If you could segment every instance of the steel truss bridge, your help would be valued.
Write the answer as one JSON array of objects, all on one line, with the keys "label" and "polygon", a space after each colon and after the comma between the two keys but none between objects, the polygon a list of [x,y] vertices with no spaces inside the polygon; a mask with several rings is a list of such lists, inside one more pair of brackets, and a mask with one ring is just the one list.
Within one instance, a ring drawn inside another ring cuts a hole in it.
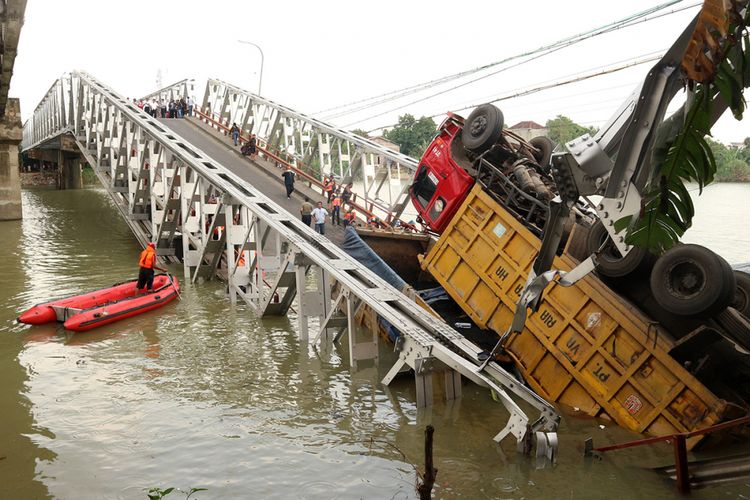
[{"label": "steel truss bridge", "polygon": [[[347,335],[350,365],[378,357],[378,333],[367,336],[355,328],[355,312],[364,304],[402,333],[395,346],[399,358],[381,381],[386,385],[408,367],[415,372],[418,407],[432,403],[432,375],[443,373],[447,399],[461,395],[461,376],[494,391],[511,416],[494,440],[499,441],[512,434],[520,445],[527,445],[532,436],[537,438],[537,453],[555,449],[557,441],[555,432],[559,418],[555,409],[494,362],[482,362],[479,348],[299,220],[240,177],[89,74],[76,72],[64,75],[53,84],[24,127],[23,152],[69,133],[141,244],[156,241],[158,254],[169,261],[182,262],[185,279],[194,283],[220,275],[228,282],[230,301],[244,300],[260,315],[285,315],[296,298],[300,341],[329,343]],[[379,155],[382,168],[413,171],[415,160],[218,80],[210,80],[201,106],[203,114],[216,113],[219,121],[241,123],[244,130],[255,131],[269,148],[280,144],[299,166],[317,157],[324,170],[351,177],[356,170],[366,176]],[[167,98],[189,95],[191,83],[186,80],[146,97]],[[405,205],[403,188],[395,199],[377,209],[397,214]],[[540,415],[532,422],[508,393],[532,406]]]},{"label": "steel truss bridge", "polygon": [[[417,167],[417,160],[353,133],[343,130],[217,79],[208,79],[202,104],[196,107],[197,114],[209,125],[226,133],[234,122],[238,125],[244,137],[255,134],[264,155],[291,165],[306,177],[321,182],[325,175],[333,174],[340,184],[352,183],[362,212],[374,215],[387,222],[398,219],[409,203],[408,189]],[[141,98],[144,101],[169,102],[194,95],[194,81],[185,79]]]}]

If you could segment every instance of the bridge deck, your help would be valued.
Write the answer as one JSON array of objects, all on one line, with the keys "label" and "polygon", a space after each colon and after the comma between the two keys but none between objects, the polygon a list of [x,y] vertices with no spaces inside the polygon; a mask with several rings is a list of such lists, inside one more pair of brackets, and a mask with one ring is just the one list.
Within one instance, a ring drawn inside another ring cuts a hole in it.
[{"label": "bridge deck", "polygon": [[[234,146],[230,138],[218,133],[198,120],[191,118],[159,119],[161,123],[168,127],[183,138],[206,153],[223,166],[264,193],[269,198],[293,215],[298,215],[304,196],[308,196],[313,203],[324,200],[322,194],[309,188],[301,181],[295,182],[295,189],[291,199],[287,199],[281,175],[282,170],[274,164],[259,157],[253,162],[239,153],[239,148]],[[343,226],[333,226],[329,216],[325,229],[325,236],[338,245],[343,241],[344,235]]]}]

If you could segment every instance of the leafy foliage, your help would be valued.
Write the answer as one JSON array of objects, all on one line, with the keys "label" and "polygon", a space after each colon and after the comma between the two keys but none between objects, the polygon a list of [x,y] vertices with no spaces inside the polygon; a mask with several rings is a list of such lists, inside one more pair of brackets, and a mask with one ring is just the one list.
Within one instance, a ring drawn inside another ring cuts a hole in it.
[{"label": "leafy foliage", "polygon": [[[720,51],[721,56],[714,77],[705,82],[693,82],[694,98],[688,109],[682,130],[655,148],[653,155],[655,169],[644,196],[641,213],[634,221],[629,217],[616,222],[616,230],[627,228],[626,242],[643,247],[658,254],[674,245],[691,225],[694,214],[694,206],[685,182],[697,182],[700,191],[713,181],[717,172],[717,165],[712,148],[706,138],[710,134],[711,118],[714,103],[719,96],[727,103],[736,119],[741,119],[746,106],[742,91],[750,84],[750,38],[746,35],[740,41],[732,36],[727,37]],[[735,19],[730,32],[739,33],[747,25],[747,19]]]},{"label": "leafy foliage", "polygon": [[399,117],[398,124],[392,129],[383,133],[384,138],[399,145],[402,153],[416,158],[420,158],[431,141],[435,134],[437,126],[432,118],[424,116],[416,120],[412,114],[406,114]]},{"label": "leafy foliage", "polygon": [[150,500],[160,500],[169,495],[174,491],[178,491],[186,495],[184,500],[189,500],[191,496],[195,493],[202,491],[207,491],[207,488],[192,488],[186,492],[180,489],[174,487],[164,488],[152,487],[147,490],[147,495]]},{"label": "leafy foliage", "polygon": [[585,127],[575,122],[567,116],[561,115],[557,115],[557,117],[546,122],[545,126],[548,130],[548,136],[555,144],[564,144],[587,133],[592,135],[596,133],[595,127]]},{"label": "leafy foliage", "polygon": [[149,500],[160,500],[173,492],[176,489],[173,487],[163,489],[156,487],[148,489],[147,493]]},{"label": "leafy foliage", "polygon": [[715,181],[722,182],[750,182],[750,137],[740,146],[736,145],[728,146],[708,138],[706,139],[713,153],[717,167]]},{"label": "leafy foliage", "polygon": [[[642,214],[631,227],[627,239],[628,243],[646,248],[657,254],[661,253],[673,245],[690,226],[694,212],[694,208],[691,197],[684,183],[692,181],[698,183],[699,189],[712,182],[716,169],[716,163],[711,149],[704,138],[710,131],[711,100],[705,91],[700,91],[688,113],[683,130],[674,138],[655,150],[654,157],[658,174],[645,193]],[[618,221],[619,226],[627,221]]]}]

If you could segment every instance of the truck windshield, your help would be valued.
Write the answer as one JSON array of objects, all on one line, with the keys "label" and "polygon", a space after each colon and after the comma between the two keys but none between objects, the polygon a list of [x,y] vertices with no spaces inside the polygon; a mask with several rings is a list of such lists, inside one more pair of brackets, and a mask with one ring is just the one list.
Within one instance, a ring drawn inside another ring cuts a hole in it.
[{"label": "truck windshield", "polygon": [[436,191],[437,185],[435,176],[428,169],[426,165],[421,165],[412,187],[413,192],[418,201],[423,208],[427,208],[432,198]]}]

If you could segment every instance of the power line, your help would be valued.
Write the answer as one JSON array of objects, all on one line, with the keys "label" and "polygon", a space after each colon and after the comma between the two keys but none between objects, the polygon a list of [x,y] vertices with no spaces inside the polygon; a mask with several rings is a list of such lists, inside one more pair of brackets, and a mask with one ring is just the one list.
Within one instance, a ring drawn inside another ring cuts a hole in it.
[{"label": "power line", "polygon": [[[593,67],[574,73],[560,76],[555,80],[549,80],[533,84],[537,86],[544,85],[562,79],[575,78],[583,73],[600,70],[604,71],[606,69],[620,64],[631,63],[635,60],[646,58],[653,56],[660,56],[666,51],[664,50],[650,52],[612,62],[606,65]],[[478,98],[482,103],[493,102],[498,98],[498,94],[491,95]],[[461,110],[476,106],[477,105],[468,105],[462,104],[447,108],[454,110]],[[524,90],[528,86],[518,89],[514,89],[503,92],[500,96]]]},{"label": "power line", "polygon": [[[316,114],[347,107],[357,104],[388,96],[393,96],[386,99],[357,108],[347,112],[328,117],[328,119],[350,113],[391,100],[465,76],[520,58],[535,54],[542,51],[547,51],[563,44],[571,44],[618,29],[627,27],[688,9],[701,4],[694,4],[649,18],[639,19],[643,17],[678,3],[683,0],[677,0],[662,4],[600,27],[559,40],[555,42],[528,52],[509,57],[499,61],[473,69],[426,82],[365,99],[338,106],[321,111]],[[395,96],[392,94],[401,94]]]},{"label": "power line", "polygon": [[[662,55],[657,55],[630,62],[615,67],[589,74],[581,75],[547,84],[542,84],[533,88],[523,89],[514,93],[497,97],[491,101],[493,103],[524,96],[550,89],[583,81],[599,76],[610,74],[642,64],[654,61],[660,59]],[[375,128],[368,131],[368,133],[379,130],[392,127],[398,124],[392,124]],[[481,104],[471,104],[455,110],[456,111],[473,108]],[[429,116],[433,118],[440,116],[444,113],[440,113]]]},{"label": "power line", "polygon": [[[633,88],[639,82],[633,81],[628,83],[593,89],[582,92],[576,92],[543,99],[537,99],[525,104],[521,103],[513,103],[505,106],[509,109],[513,109],[521,107],[531,106],[547,102],[557,102],[572,98],[580,97],[582,95],[587,95],[605,92],[616,89],[629,88]],[[445,108],[449,110],[458,109],[463,109],[464,103],[454,104]],[[495,94],[477,98],[486,102],[490,99],[494,98]]]},{"label": "power line", "polygon": [[[579,34],[568,37],[530,51],[512,56],[499,61],[476,68],[408,87],[324,110],[314,114],[319,114],[339,109],[350,107],[357,104],[368,103],[352,109],[343,111],[324,117],[328,120],[349,114],[382,104],[426,89],[518,59],[529,58],[516,64],[452,88],[447,91],[453,90],[533,60],[593,37],[669,15],[694,7],[701,4],[693,4],[649,17],[648,15],[678,3],[684,0],[671,0],[671,1],[640,12],[619,20]],[[422,101],[447,92],[443,91],[413,102],[408,105]],[[376,99],[381,99],[375,102],[368,102]],[[401,106],[393,110],[400,109],[405,106]],[[376,115],[370,119],[381,115]]]},{"label": "power line", "polygon": [[418,103],[423,102],[432,98],[452,91],[484,79],[516,66],[520,65],[548,54],[566,48],[564,45],[563,47],[559,47],[516,64],[476,78],[441,91],[431,94],[427,96],[379,113],[356,121],[343,126],[342,128],[346,128],[393,112]]}]

